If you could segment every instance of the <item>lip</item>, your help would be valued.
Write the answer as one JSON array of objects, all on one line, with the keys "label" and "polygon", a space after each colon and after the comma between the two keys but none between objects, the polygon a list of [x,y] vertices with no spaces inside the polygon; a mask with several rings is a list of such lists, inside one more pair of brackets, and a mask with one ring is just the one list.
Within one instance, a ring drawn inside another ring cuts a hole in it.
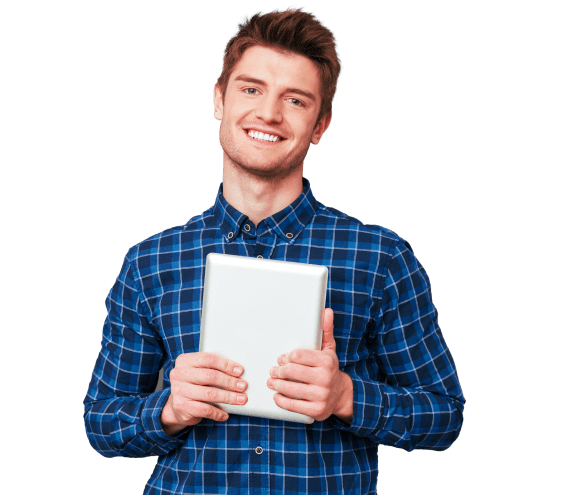
[{"label": "lip", "polygon": [[[287,139],[283,137],[276,131],[272,130],[268,130],[264,128],[256,126],[249,126],[245,128],[242,128],[243,132],[248,140],[253,144],[257,146],[264,147],[269,147],[281,145],[280,144]],[[276,142],[258,140],[253,138],[249,136],[248,131],[252,130],[266,134],[273,134],[282,138]]]}]

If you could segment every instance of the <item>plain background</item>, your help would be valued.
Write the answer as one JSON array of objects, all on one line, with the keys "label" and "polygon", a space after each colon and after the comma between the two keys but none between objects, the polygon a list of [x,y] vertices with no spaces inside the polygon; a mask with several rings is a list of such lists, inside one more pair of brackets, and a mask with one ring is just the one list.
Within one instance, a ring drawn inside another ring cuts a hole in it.
[{"label": "plain background", "polygon": [[213,204],[222,175],[222,151],[218,142],[219,123],[213,118],[212,90],[221,69],[223,49],[246,15],[294,6],[311,12],[335,34],[343,68],[334,103],[332,126],[305,160],[305,173],[318,200],[369,223],[387,226],[406,238],[429,273],[444,335],[454,357],[467,400],[464,428],[457,442],[446,452],[407,451],[380,447],[379,494],[559,494],[560,396],[559,366],[561,285],[560,184],[562,122],[561,9],[559,1],[302,2],[295,4],[275,2],[15,1],[0,3],[0,157],[2,168],[2,409],[3,493],[140,494],[157,459],[104,459],[89,446],[83,426],[83,401],[100,344],[106,297],[129,247],[157,232],[184,223]]}]

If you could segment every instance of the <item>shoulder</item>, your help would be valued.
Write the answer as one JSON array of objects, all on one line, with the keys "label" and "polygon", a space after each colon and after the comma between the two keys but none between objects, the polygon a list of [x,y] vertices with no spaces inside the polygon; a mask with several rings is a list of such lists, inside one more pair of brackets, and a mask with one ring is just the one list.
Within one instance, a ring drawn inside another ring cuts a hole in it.
[{"label": "shoulder", "polygon": [[377,248],[390,254],[397,249],[406,248],[413,252],[409,243],[392,230],[375,224],[365,224],[356,218],[346,214],[332,207],[328,207],[318,202],[318,208],[314,220],[316,228],[322,226],[327,230],[333,230],[335,238],[346,236],[349,240],[349,232],[356,233],[358,245],[367,243]]},{"label": "shoulder", "polygon": [[169,228],[164,230],[145,239],[131,247],[127,255],[128,260],[140,268],[146,265],[150,265],[154,256],[163,255],[167,253],[171,253],[176,250],[194,237],[194,232],[199,232],[207,227],[216,225],[211,208],[210,208],[199,215],[192,217],[186,224]]}]

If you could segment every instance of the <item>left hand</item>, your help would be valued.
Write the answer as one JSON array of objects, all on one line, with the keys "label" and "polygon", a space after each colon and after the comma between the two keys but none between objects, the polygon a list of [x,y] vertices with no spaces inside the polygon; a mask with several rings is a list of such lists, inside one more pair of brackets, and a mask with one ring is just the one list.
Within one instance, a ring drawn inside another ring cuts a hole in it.
[{"label": "left hand", "polygon": [[267,382],[268,387],[278,392],[274,397],[276,404],[283,409],[307,415],[320,422],[333,414],[350,423],[352,418],[353,410],[353,385],[350,377],[339,369],[339,363],[336,351],[336,345],[333,335],[333,311],[327,307],[324,312],[323,323],[323,336],[321,350],[303,349],[295,349],[288,353],[281,355],[278,359],[279,366],[274,366],[270,371],[271,376]]}]

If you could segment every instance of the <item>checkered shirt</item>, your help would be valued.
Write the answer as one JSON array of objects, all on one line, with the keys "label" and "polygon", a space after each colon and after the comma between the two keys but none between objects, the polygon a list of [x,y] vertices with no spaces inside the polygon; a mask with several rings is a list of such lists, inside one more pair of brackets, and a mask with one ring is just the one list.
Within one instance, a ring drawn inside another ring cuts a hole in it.
[{"label": "checkered shirt", "polygon": [[[85,426],[90,443],[101,455],[137,457],[159,455],[158,462],[146,486],[144,494],[328,494],[375,494],[378,469],[377,444],[392,445],[406,450],[421,449],[445,450],[460,434],[464,400],[451,354],[440,331],[427,274],[412,252],[410,245],[390,230],[363,223],[315,200],[307,180],[303,179],[303,193],[290,205],[256,225],[226,202],[220,187],[215,205],[183,226],[172,228],[141,242],[129,250],[120,273],[106,300],[108,314],[104,326],[102,343],[85,401]],[[206,255],[214,252],[322,265],[329,269],[326,305],[334,310],[334,334],[341,371],[348,373],[353,383],[353,419],[350,425],[333,416],[310,425],[231,414],[225,423],[205,419],[172,438],[164,432],[159,418],[170,393],[170,373],[179,354],[198,351]],[[160,368],[164,375],[163,389],[156,390]]]}]

